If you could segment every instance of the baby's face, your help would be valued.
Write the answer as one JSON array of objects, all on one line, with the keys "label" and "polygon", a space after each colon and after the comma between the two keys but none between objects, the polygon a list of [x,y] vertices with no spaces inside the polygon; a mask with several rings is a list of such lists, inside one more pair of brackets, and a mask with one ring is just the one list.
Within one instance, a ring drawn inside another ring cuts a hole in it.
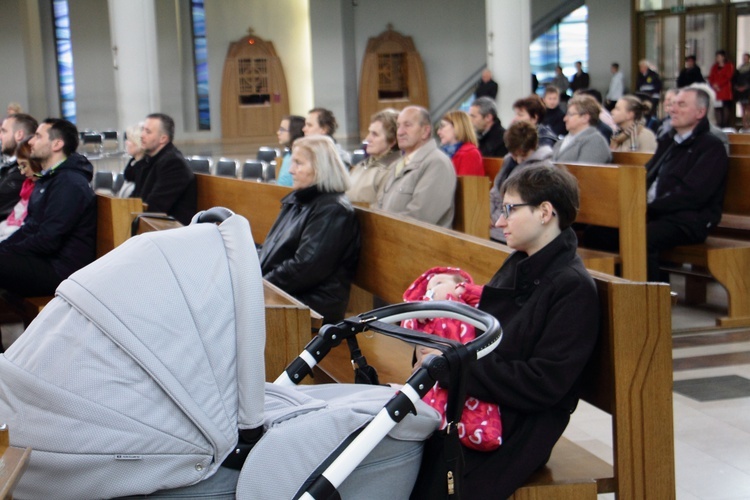
[{"label": "baby's face", "polygon": [[457,283],[456,276],[449,274],[436,274],[428,281],[427,288],[427,295],[431,296],[432,300],[447,300],[448,293],[455,295],[455,290]]}]

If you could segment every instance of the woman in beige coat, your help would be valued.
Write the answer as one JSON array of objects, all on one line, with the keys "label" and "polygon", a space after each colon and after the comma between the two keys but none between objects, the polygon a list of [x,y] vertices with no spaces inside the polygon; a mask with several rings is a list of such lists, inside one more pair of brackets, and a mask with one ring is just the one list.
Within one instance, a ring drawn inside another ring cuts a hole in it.
[{"label": "woman in beige coat", "polygon": [[372,116],[366,141],[366,150],[368,157],[353,167],[350,172],[352,186],[346,193],[351,202],[369,205],[376,201],[378,192],[381,188],[391,165],[400,157],[396,136],[398,111],[387,109],[377,113]]}]

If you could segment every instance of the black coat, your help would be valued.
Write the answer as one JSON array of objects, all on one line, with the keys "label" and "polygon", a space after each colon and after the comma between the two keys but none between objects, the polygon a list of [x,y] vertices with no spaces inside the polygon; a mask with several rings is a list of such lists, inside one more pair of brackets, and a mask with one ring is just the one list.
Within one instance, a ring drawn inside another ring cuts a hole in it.
[{"label": "black coat", "polygon": [[14,252],[20,254],[29,254],[48,259],[61,279],[66,279],[69,275],[93,261],[96,256],[96,240],[97,208],[96,197],[90,185],[93,174],[93,168],[90,162],[82,155],[74,153],[55,169],[47,171],[37,180],[28,205],[28,213],[23,225],[6,240],[0,244],[0,261],[4,252]]},{"label": "black coat", "polygon": [[294,191],[283,198],[281,212],[270,230],[261,250],[260,263],[263,277],[324,316],[324,322],[334,322],[343,318],[349,298],[351,281],[356,270],[360,251],[360,228],[354,209],[343,193],[323,193],[314,186]]},{"label": "black coat", "polygon": [[686,87],[694,83],[701,83],[705,82],[703,75],[699,66],[696,65],[691,68],[683,68],[680,72],[677,81],[677,87],[680,88]]},{"label": "black coat", "polygon": [[578,90],[587,89],[589,88],[589,83],[590,81],[588,73],[582,72],[580,74],[576,72],[571,78],[569,87],[571,90],[571,94]]},{"label": "black coat", "polygon": [[197,191],[195,177],[187,162],[181,153],[172,143],[168,143],[154,157],[146,157],[146,161],[141,170],[141,185],[136,181],[135,192],[139,193],[144,202],[148,204],[148,212],[164,212],[174,217],[184,225],[189,224],[192,217],[197,212]]},{"label": "black coat", "polygon": [[6,219],[20,199],[20,189],[26,177],[18,170],[18,164],[16,160],[0,167],[0,220]]},{"label": "black coat", "polygon": [[704,117],[698,124],[689,138],[680,144],[674,142],[675,129],[660,138],[654,157],[646,164],[648,188],[658,178],[655,199],[648,204],[647,213],[649,220],[668,220],[679,225],[698,241],[704,240],[710,228],[716,225],[721,219],[723,201],[726,188],[728,161],[726,151],[720,139],[711,134],[708,120]]},{"label": "black coat", "polygon": [[490,79],[487,83],[480,79],[476,87],[475,92],[475,98],[488,97],[492,99],[496,98],[498,91],[498,85],[495,81]]},{"label": "black coat", "polygon": [[505,156],[508,152],[504,142],[504,137],[505,130],[501,125],[499,121],[494,121],[493,124],[489,130],[478,138],[479,148],[481,154],[483,158],[489,157],[500,158]]},{"label": "black coat", "polygon": [[550,451],[563,432],[578,401],[579,379],[596,342],[599,326],[599,303],[595,284],[576,253],[577,241],[573,229],[568,229],[530,258],[520,251],[512,254],[483,290],[478,309],[492,313],[500,321],[504,334],[502,342],[494,352],[473,366],[468,377],[467,393],[481,400],[499,405],[503,424],[503,443],[498,450],[487,453],[464,449],[466,461],[464,498],[507,498],[537,469],[547,461]]},{"label": "black coat", "polygon": [[558,105],[558,107],[551,109],[546,109],[542,124],[547,126],[558,136],[567,135],[567,131],[564,120],[565,114]]}]

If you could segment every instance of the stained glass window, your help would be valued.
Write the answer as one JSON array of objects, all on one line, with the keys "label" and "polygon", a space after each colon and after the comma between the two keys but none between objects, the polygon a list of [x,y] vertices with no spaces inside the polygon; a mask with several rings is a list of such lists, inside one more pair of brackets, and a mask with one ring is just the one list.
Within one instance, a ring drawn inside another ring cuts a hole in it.
[{"label": "stained glass window", "polygon": [[57,63],[61,116],[75,124],[76,122],[75,85],[69,13],[67,0],[53,0],[54,32]]},{"label": "stained glass window", "polygon": [[206,37],[205,9],[203,0],[191,0],[191,11],[193,42],[193,47],[196,89],[196,100],[198,116],[198,130],[210,130],[209,72],[208,65],[208,57]]}]

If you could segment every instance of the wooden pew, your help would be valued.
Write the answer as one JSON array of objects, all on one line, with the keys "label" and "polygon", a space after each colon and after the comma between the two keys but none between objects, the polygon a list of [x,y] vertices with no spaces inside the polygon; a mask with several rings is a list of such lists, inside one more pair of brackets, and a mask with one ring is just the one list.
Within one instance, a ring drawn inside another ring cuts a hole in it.
[{"label": "wooden pew", "polygon": [[731,133],[727,134],[730,145],[735,144],[750,144],[750,134],[746,133]]},{"label": "wooden pew", "polygon": [[[322,316],[276,286],[264,280],[263,284],[266,319],[265,369],[267,381],[271,382],[277,378],[291,361],[295,359],[309,341],[311,337],[312,328],[320,328],[322,324]],[[142,217],[138,223],[137,234],[142,234],[147,232],[173,229],[183,227],[180,222],[148,217]]]},{"label": "wooden pew", "polygon": [[21,448],[10,446],[9,441],[9,432],[6,424],[0,422],[0,499],[12,499],[12,492],[23,474],[26,470],[31,452],[31,448]]},{"label": "wooden pew", "polygon": [[453,227],[457,231],[482,238],[488,239],[490,226],[490,204],[489,191],[485,176],[458,176],[455,197],[455,211]]},{"label": "wooden pew", "polygon": [[490,185],[492,185],[496,176],[501,169],[504,158],[493,158],[487,157],[483,159],[483,163],[485,174],[490,180]]},{"label": "wooden pew", "polygon": [[629,280],[646,281],[646,183],[645,168],[632,166],[574,164],[563,164],[578,180],[580,194],[580,208],[576,222],[619,229],[619,261],[621,265],[621,276]]},{"label": "wooden pew", "polygon": [[[675,498],[672,418],[671,308],[668,286],[659,284],[632,282],[592,271],[599,291],[602,329],[598,345],[583,378],[585,400],[610,414],[612,418],[614,451],[613,468],[563,437],[554,450],[550,462],[514,495],[516,499],[558,498],[562,499],[595,498],[597,493],[615,492],[619,498]],[[415,277],[431,266],[444,265],[458,266],[467,271],[480,283],[487,282],[510,252],[508,248],[448,230],[370,210],[358,208],[364,243],[354,283],[363,290],[391,302],[400,302],[403,291]],[[410,374],[411,347],[383,336],[361,337],[360,344],[370,363],[378,368],[382,382],[403,381]],[[339,346],[321,364],[315,379],[349,382],[353,379],[346,346]]]},{"label": "wooden pew", "polygon": [[750,143],[730,143],[729,148],[730,156],[745,156],[750,155]]},{"label": "wooden pew", "polygon": [[[141,199],[135,198],[119,198],[104,194],[97,194],[97,227],[96,254],[97,258],[105,254],[122,243],[130,237],[131,225],[136,213],[143,211],[143,203]],[[0,298],[0,309],[4,313],[10,313],[10,316],[18,316],[26,328],[53,297],[51,296],[22,298],[9,294],[3,294]]]}]

